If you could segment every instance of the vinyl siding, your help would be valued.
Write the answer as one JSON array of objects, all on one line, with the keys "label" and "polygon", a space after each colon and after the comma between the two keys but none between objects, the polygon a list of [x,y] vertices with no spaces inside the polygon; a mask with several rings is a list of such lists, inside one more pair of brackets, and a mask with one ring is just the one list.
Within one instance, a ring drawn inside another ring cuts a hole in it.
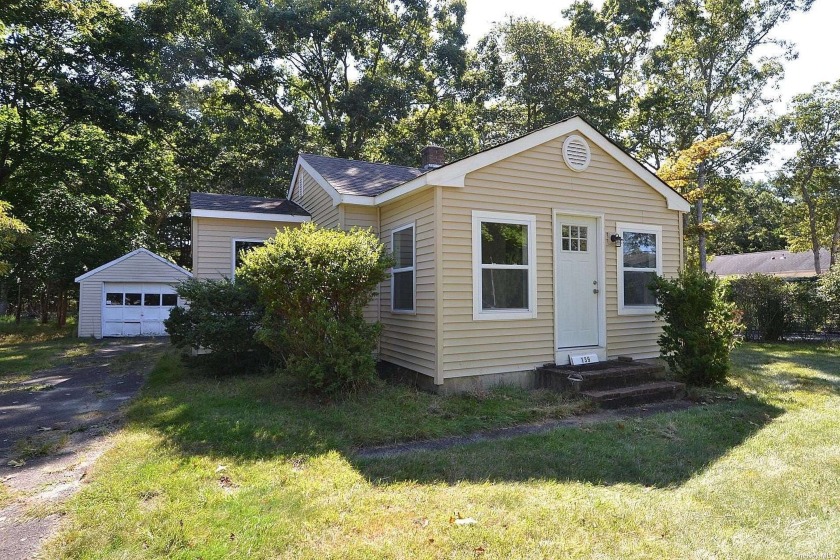
[{"label": "vinyl siding", "polygon": [[300,223],[291,223],[221,218],[214,218],[192,217],[192,236],[193,272],[197,278],[228,278],[232,276],[233,254],[233,240],[238,239],[247,239],[264,240],[274,236],[277,230],[287,227],[298,227]]},{"label": "vinyl siding", "polygon": [[[379,213],[378,208],[371,206],[364,206],[344,204],[339,206],[341,219],[340,220],[342,229],[347,230],[356,227],[367,229],[371,229],[375,234],[379,234]],[[380,319],[380,301],[379,297],[375,297],[373,301],[364,309],[364,314],[366,321],[372,323]]]},{"label": "vinyl siding", "polygon": [[175,284],[187,278],[185,274],[148,255],[141,253],[124,260],[95,274],[80,282],[78,336],[83,337],[92,336],[96,338],[102,338],[102,320],[103,282],[159,283]]},{"label": "vinyl siding", "polygon": [[[680,262],[679,212],[668,210],[664,198],[590,141],[592,156],[590,168],[580,173],[569,170],[563,162],[561,150],[565,137],[561,137],[468,174],[463,188],[443,188],[442,212],[443,350],[442,362],[443,377],[452,377],[527,370],[554,360],[554,274],[553,209],[603,213],[605,235],[615,231],[616,221],[663,226],[663,274],[677,274]],[[535,215],[537,220],[537,318],[524,320],[473,321],[471,228],[473,209]],[[658,355],[657,339],[662,325],[651,316],[619,316],[617,294],[617,251],[607,239],[605,245],[607,352],[609,356],[629,354],[639,358]]]},{"label": "vinyl siding", "polygon": [[300,189],[295,189],[292,200],[308,211],[312,217],[312,221],[322,227],[331,228],[340,227],[339,212],[339,208],[334,205],[332,197],[304,170],[301,168],[299,177],[303,185],[303,196],[300,195]]},{"label": "vinyl siding", "polygon": [[380,297],[381,310],[380,317],[383,327],[380,344],[380,359],[435,377],[437,336],[436,323],[434,190],[429,189],[380,206],[380,239],[391,252],[391,230],[411,222],[415,222],[416,259],[415,263],[416,285],[416,299],[415,314],[391,313],[391,291],[390,280],[383,284]]}]

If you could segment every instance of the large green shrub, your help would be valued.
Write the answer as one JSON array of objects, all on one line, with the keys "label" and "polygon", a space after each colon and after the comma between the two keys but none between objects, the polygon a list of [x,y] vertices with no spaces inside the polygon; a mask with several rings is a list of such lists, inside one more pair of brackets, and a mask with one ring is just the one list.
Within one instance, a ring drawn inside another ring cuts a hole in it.
[{"label": "large green shrub", "polygon": [[820,301],[824,304],[824,309],[826,313],[826,319],[827,327],[834,331],[840,330],[840,265],[835,264],[831,269],[818,280],[817,290]]},{"label": "large green shrub", "polygon": [[730,353],[736,344],[742,331],[735,305],[725,300],[724,288],[716,276],[702,272],[692,267],[681,271],[677,278],[671,279],[660,277],[654,280],[653,286],[660,308],[656,315],[666,322],[659,340],[662,356],[680,378],[691,385],[706,386],[724,382],[730,367]]},{"label": "large green shrub", "polygon": [[185,307],[175,307],[164,323],[172,343],[178,347],[210,350],[208,360],[218,365],[234,365],[252,364],[265,356],[265,348],[254,338],[263,312],[258,304],[256,290],[242,282],[233,283],[229,280],[189,279],[176,286],[177,293],[189,304]]},{"label": "large green shrub", "polygon": [[236,275],[258,287],[260,299],[266,310],[258,338],[284,360],[288,372],[305,380],[309,387],[317,391],[330,392],[356,389],[372,381],[376,376],[374,352],[380,331],[380,324],[368,324],[363,318],[363,309],[375,295],[378,284],[386,279],[391,262],[377,236],[366,230],[354,229],[349,232],[318,228],[310,223],[298,228],[281,231],[262,247],[249,251]]},{"label": "large green shrub", "polygon": [[727,287],[728,297],[742,313],[742,320],[748,334],[752,338],[764,341],[776,341],[783,337],[790,327],[791,318],[786,309],[787,289],[787,284],[785,280],[779,277],[763,274],[750,274],[745,276],[725,279],[724,283]]}]

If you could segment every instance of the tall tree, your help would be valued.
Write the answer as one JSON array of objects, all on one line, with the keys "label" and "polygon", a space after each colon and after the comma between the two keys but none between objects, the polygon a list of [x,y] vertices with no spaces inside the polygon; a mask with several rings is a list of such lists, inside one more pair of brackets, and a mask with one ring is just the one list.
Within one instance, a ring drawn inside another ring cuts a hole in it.
[{"label": "tall tree", "polygon": [[597,45],[594,77],[593,104],[592,112],[589,116],[606,132],[616,137],[626,130],[626,121],[637,104],[641,86],[641,66],[651,48],[651,36],[656,27],[656,17],[662,5],[662,0],[606,0],[597,11],[590,0],[578,0],[562,13],[569,19],[571,32],[576,36],[586,37]]},{"label": "tall tree", "polygon": [[[702,160],[697,167],[695,213],[699,266],[706,270],[706,235],[704,205],[710,195],[711,178],[746,168],[763,157],[769,144],[769,113],[772,100],[765,96],[783,75],[782,61],[794,58],[793,46],[772,36],[773,31],[796,11],[809,9],[814,0],[671,0],[664,9],[669,29],[662,44],[654,50],[646,69],[648,88],[645,99],[640,102],[639,129],[653,141],[647,144],[648,155],[659,161],[698,142],[726,133],[730,138],[729,147],[714,157]],[[758,56],[775,46],[778,57]]]},{"label": "tall tree", "polygon": [[826,245],[824,235],[820,235],[820,222],[829,222],[832,240],[832,263],[840,234],[840,168],[840,80],[832,84],[825,82],[818,84],[811,92],[794,97],[789,113],[778,119],[778,125],[785,141],[798,146],[796,154],[784,164],[784,168],[777,178],[777,182],[788,190],[796,202],[802,206],[807,220],[807,236],[809,248],[813,252],[815,269],[819,275],[823,268],[820,259],[820,248]]}]

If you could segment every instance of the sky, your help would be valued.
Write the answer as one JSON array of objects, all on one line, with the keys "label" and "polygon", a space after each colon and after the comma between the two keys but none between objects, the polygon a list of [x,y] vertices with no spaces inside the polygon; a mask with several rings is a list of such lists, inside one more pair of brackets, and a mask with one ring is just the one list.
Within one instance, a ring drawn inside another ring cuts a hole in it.
[{"label": "sky", "polygon": [[[808,13],[798,13],[775,30],[774,36],[794,43],[799,54],[797,59],[786,63],[786,72],[778,93],[780,99],[775,108],[777,112],[784,112],[787,103],[794,95],[807,92],[816,84],[822,81],[835,81],[840,79],[840,33],[837,28],[837,23],[840,19],[840,0],[817,0]],[[467,0],[467,10],[465,29],[473,43],[490,29],[495,22],[503,21],[509,16],[525,16],[556,25],[564,24],[562,12],[573,0],[471,0]],[[135,4],[137,0],[112,0],[117,6],[128,7]],[[772,161],[757,173],[761,174],[774,167],[776,163]],[[598,8],[604,0],[593,0]]]}]

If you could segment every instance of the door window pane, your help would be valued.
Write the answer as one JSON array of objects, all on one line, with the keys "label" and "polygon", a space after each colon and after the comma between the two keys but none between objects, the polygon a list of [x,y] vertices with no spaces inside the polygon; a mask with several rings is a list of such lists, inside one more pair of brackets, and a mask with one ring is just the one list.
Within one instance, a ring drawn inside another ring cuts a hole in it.
[{"label": "door window pane", "polygon": [[123,293],[106,293],[106,305],[123,305]]},{"label": "door window pane", "polygon": [[623,249],[623,263],[625,268],[656,268],[657,235],[654,233],[644,233],[624,232],[622,245]]},{"label": "door window pane", "polygon": [[576,226],[562,225],[561,230],[561,248],[563,251],[586,252],[588,248],[588,226]]},{"label": "door window pane", "polygon": [[144,306],[159,306],[161,301],[161,294],[152,294],[146,293],[148,294],[144,294]]},{"label": "door window pane", "polygon": [[486,310],[495,309],[528,309],[528,269],[483,269],[482,274],[482,308]]},{"label": "door window pane", "polygon": [[656,272],[640,271],[631,271],[624,271],[624,304],[630,306],[643,306],[656,305],[656,299],[652,291],[649,287],[656,276]]},{"label": "door window pane", "polygon": [[177,294],[162,294],[162,306],[177,306]]},{"label": "door window pane", "polygon": [[139,293],[125,293],[125,306],[137,306],[141,305],[142,295]]},{"label": "door window pane", "polygon": [[528,260],[528,225],[487,222],[481,222],[481,231],[482,264],[528,265]]},{"label": "door window pane", "polygon": [[393,309],[397,310],[410,311],[414,310],[414,272],[411,270],[407,271],[393,273]]}]

